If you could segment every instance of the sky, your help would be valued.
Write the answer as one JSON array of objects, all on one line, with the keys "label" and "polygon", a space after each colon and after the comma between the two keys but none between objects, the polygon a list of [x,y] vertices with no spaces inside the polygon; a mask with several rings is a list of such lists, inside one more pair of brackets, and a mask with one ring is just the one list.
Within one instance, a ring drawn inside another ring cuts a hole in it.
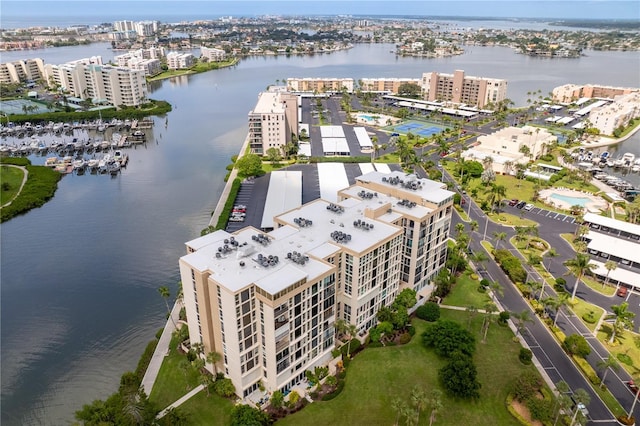
[{"label": "sky", "polygon": [[55,0],[0,0],[0,25],[17,20],[27,20],[30,16],[34,21],[41,21],[43,17],[105,17],[104,22],[109,22],[115,17],[121,19],[139,19],[146,18],[167,21],[172,17],[198,17],[202,19],[213,18],[223,15],[241,16],[278,15],[412,15],[424,16],[518,18],[589,19],[611,19],[640,20],[640,1],[636,0],[496,0],[492,1],[480,0],[403,0],[399,1],[355,0],[340,1],[324,0],[272,1],[256,0],[221,0],[217,1],[195,0],[180,1],[156,0],[77,0],[73,1]]}]

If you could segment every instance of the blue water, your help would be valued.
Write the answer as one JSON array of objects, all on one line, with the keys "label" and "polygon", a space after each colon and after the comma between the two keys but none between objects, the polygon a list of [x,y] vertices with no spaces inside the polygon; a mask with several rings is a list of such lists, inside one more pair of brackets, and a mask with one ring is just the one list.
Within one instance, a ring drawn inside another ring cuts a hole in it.
[{"label": "blue water", "polygon": [[586,207],[586,204],[592,201],[590,198],[582,197],[573,197],[555,193],[552,193],[550,197],[551,198],[557,199],[565,202],[570,204],[571,206],[578,205],[583,206],[581,207]]}]

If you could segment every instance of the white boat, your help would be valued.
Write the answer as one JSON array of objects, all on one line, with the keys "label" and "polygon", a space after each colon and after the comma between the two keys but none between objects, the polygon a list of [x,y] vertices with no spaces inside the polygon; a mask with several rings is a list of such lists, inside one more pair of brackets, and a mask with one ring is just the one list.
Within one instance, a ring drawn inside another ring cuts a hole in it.
[{"label": "white boat", "polygon": [[631,171],[634,172],[639,172],[640,170],[640,164],[635,164],[631,167]]}]

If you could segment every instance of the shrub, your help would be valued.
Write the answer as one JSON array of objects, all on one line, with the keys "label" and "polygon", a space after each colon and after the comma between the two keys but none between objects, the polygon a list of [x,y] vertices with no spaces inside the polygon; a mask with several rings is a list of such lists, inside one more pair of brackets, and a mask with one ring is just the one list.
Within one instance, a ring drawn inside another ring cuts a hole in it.
[{"label": "shrub", "polygon": [[518,376],[516,378],[513,384],[513,394],[515,399],[522,402],[534,396],[540,389],[543,383],[541,378],[537,372],[529,370],[523,372]]},{"label": "shrub", "polygon": [[588,313],[585,313],[582,317],[582,319],[586,322],[590,324],[594,324],[596,321],[596,316],[593,310]]},{"label": "shrub", "polygon": [[487,289],[487,288],[481,285],[477,287],[477,291],[480,293],[486,293]]},{"label": "shrub", "polygon": [[427,326],[426,331],[422,334],[423,344],[427,347],[433,347],[437,354],[444,357],[448,357],[457,352],[470,356],[475,352],[475,339],[473,335],[459,323],[449,320],[443,320],[441,319],[436,322]]},{"label": "shrub", "polygon": [[410,342],[412,336],[407,332],[401,334],[399,340],[399,344],[406,344]]},{"label": "shrub", "polygon": [[440,317],[440,307],[437,303],[433,302],[428,302],[416,309],[416,316],[421,319],[427,321],[432,322],[437,321]]},{"label": "shrub", "polygon": [[407,332],[411,335],[409,336],[414,336],[416,331],[415,327],[411,325],[410,324],[407,328]]},{"label": "shrub", "polygon": [[500,265],[503,270],[509,277],[513,282],[523,282],[526,278],[527,274],[524,268],[523,268],[521,260],[507,250],[503,249],[495,250],[493,253],[496,260]]},{"label": "shrub", "polygon": [[159,341],[155,339],[150,341],[146,347],[138,363],[136,368],[135,373],[141,382],[144,375],[150,362],[156,347]]},{"label": "shrub", "polygon": [[564,346],[567,352],[572,355],[576,355],[584,358],[591,353],[591,348],[586,340],[582,335],[578,334],[573,334],[568,336],[564,340]]},{"label": "shrub", "polygon": [[345,381],[343,380],[339,380],[336,388],[334,391],[323,396],[322,400],[324,401],[328,401],[333,399],[339,395],[342,391],[344,389]]},{"label": "shrub", "polygon": [[360,341],[359,340],[354,338],[351,341],[350,347],[348,343],[343,345],[341,348],[341,352],[344,358],[347,356],[347,352],[349,349],[349,355],[352,355],[358,351],[361,345]]},{"label": "shrub", "polygon": [[481,386],[477,379],[477,370],[471,358],[458,352],[456,352],[445,366],[439,370],[439,379],[446,391],[452,396],[467,399],[474,399],[479,397],[479,390]]},{"label": "shrub", "polygon": [[507,311],[503,311],[499,313],[498,319],[498,323],[502,325],[506,325],[510,317],[510,313]]},{"label": "shrub", "polygon": [[616,355],[616,356],[620,362],[621,362],[627,365],[631,366],[633,365],[633,361],[630,356],[624,353],[620,353]]},{"label": "shrub", "polygon": [[544,399],[540,399],[533,397],[526,401],[527,408],[528,408],[532,419],[539,420],[543,422],[548,421],[552,418],[554,409],[552,401]]},{"label": "shrub", "polygon": [[519,360],[524,364],[527,365],[531,364],[532,358],[532,351],[526,348],[520,348],[519,356]]},{"label": "shrub", "polygon": [[225,378],[214,381],[213,387],[215,392],[219,395],[223,397],[232,397],[235,393],[235,388],[231,380],[231,379]]}]

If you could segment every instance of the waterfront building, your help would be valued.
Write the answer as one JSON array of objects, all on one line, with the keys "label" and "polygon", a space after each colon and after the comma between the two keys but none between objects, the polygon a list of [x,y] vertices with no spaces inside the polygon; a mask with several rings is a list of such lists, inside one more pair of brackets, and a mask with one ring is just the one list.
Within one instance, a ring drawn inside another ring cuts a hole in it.
[{"label": "waterfront building", "polygon": [[139,37],[148,37],[153,35],[157,32],[158,28],[158,21],[141,21],[135,23],[134,28]]},{"label": "waterfront building", "polygon": [[345,90],[349,93],[352,93],[354,89],[354,80],[351,78],[307,78],[287,78],[287,89],[293,92],[316,93],[338,93]]},{"label": "waterfront building", "polygon": [[567,103],[575,102],[585,98],[613,99],[618,96],[640,91],[639,88],[618,87],[610,86],[586,84],[587,85],[568,84],[555,87],[552,91],[553,100],[556,102]]},{"label": "waterfront building", "polygon": [[398,172],[389,173],[372,172],[357,178],[354,185],[339,192],[339,202],[333,203],[319,199],[274,217],[275,229],[267,234],[249,226],[234,233],[219,230],[186,243],[187,254],[179,259],[184,298],[191,343],[203,343],[205,354],[214,350],[222,355],[223,372],[233,381],[238,396],[248,397],[262,385],[268,392],[289,390],[304,379],[305,371],[329,363],[335,344],[335,320],[342,319],[356,326],[361,338],[377,323],[376,314],[381,307],[390,305],[403,287],[418,288],[423,303],[433,286],[421,286],[444,266],[454,196],[444,184]]},{"label": "waterfront building", "polygon": [[135,23],[132,21],[122,20],[124,21],[115,21],[113,25],[114,31],[119,32],[135,31]]},{"label": "waterfront building", "polygon": [[616,96],[613,102],[607,104],[593,109],[589,114],[589,120],[592,126],[598,129],[601,134],[613,135],[615,130],[627,126],[630,121],[640,116],[640,92],[637,91]]},{"label": "waterfront building", "polygon": [[215,62],[224,61],[226,58],[226,53],[223,49],[203,47],[201,49],[201,57],[206,58],[210,62]]},{"label": "waterfront building", "polygon": [[419,86],[421,81],[420,79],[408,78],[364,78],[360,80],[362,91],[374,92],[378,92],[390,94],[398,94],[400,86],[404,84],[414,84]]},{"label": "waterfront building", "polygon": [[491,134],[478,137],[478,144],[462,153],[463,157],[469,160],[483,161],[486,157],[491,157],[494,172],[500,174],[514,174],[516,170],[514,166],[518,163],[527,164],[530,160],[534,160],[543,155],[546,148],[557,142],[557,137],[544,128],[524,126],[522,127],[508,127],[497,131]]},{"label": "waterfront building", "polygon": [[24,82],[28,80],[36,81],[44,76],[44,63],[42,59],[38,58],[21,60],[5,63],[0,63],[0,83],[15,83]]},{"label": "waterfront building", "polygon": [[147,89],[145,77],[145,71],[107,65],[102,65],[102,57],[87,58],[59,65],[45,64],[45,76],[47,80],[72,96],[82,99],[91,99],[95,101],[105,101],[115,106],[138,106],[145,101],[147,94]]},{"label": "waterfront building", "polygon": [[276,90],[260,93],[255,108],[248,113],[249,131],[249,140],[251,152],[264,156],[269,148],[275,148],[279,150],[286,144],[291,142],[293,134],[298,134],[298,97],[285,91]]},{"label": "waterfront building", "polygon": [[431,101],[446,101],[456,103],[461,103],[482,108],[490,104],[495,104],[507,98],[507,81],[503,79],[489,78],[466,76],[463,70],[457,70],[452,74],[448,74],[433,72],[427,73],[423,73],[421,86],[423,90],[424,99]]},{"label": "waterfront building", "polygon": [[166,56],[168,69],[186,69],[191,67],[195,62],[195,57],[190,53],[169,52]]}]

